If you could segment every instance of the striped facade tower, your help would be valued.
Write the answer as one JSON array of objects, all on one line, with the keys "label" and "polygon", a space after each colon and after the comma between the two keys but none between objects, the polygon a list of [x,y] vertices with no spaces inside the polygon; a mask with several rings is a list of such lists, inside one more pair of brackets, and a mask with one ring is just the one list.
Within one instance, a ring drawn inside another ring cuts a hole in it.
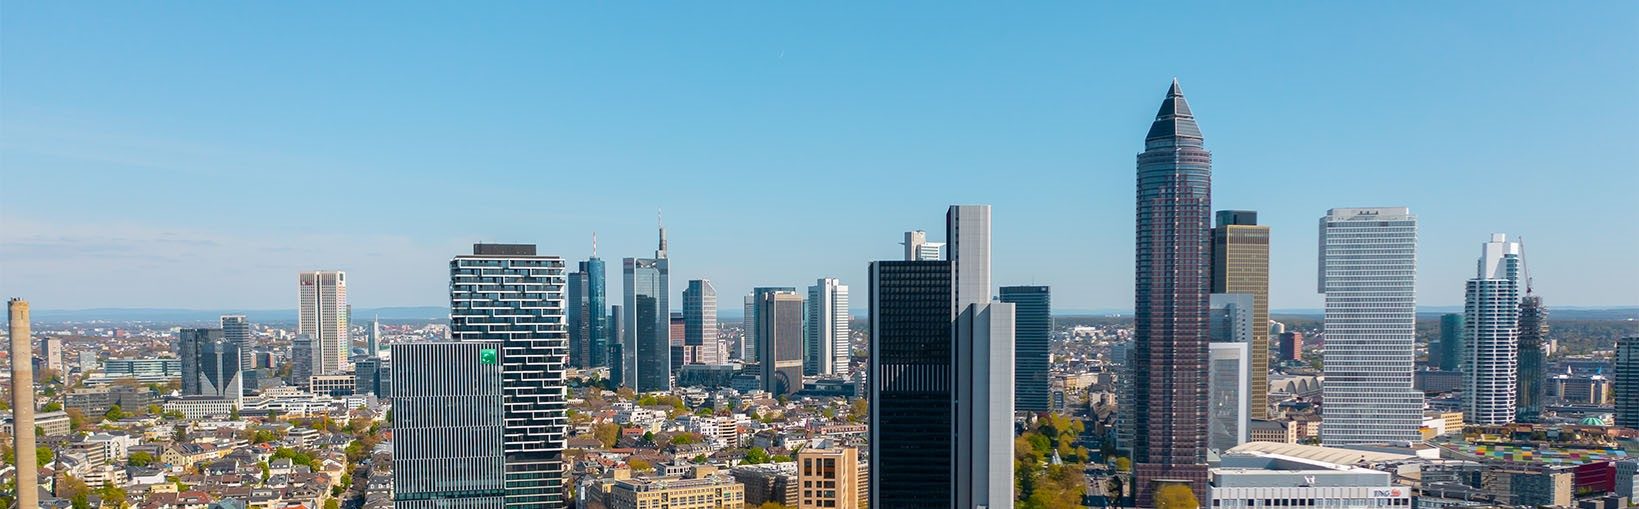
[{"label": "striped facade tower", "polygon": [[506,506],[505,435],[503,416],[502,368],[498,359],[502,342],[476,340],[460,342],[398,343],[391,346],[393,362],[406,367],[392,377],[393,411],[393,492],[395,509],[490,508]]},{"label": "striped facade tower", "polygon": [[1467,424],[1490,425],[1512,423],[1516,415],[1516,387],[1518,371],[1518,336],[1520,292],[1521,257],[1519,242],[1509,242],[1504,234],[1495,234],[1483,246],[1475,277],[1467,281],[1465,291],[1463,398],[1464,419]]}]

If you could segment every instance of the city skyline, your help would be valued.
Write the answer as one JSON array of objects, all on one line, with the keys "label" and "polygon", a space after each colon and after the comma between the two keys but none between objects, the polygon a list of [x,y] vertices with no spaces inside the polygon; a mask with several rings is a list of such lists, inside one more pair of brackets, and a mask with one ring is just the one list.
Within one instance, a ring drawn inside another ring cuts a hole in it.
[{"label": "city skyline", "polygon": [[[1216,188],[1218,207],[1254,209],[1271,229],[1271,309],[1321,307],[1309,286],[1314,266],[1313,214],[1334,206],[1406,205],[1418,211],[1424,229],[1419,293],[1425,305],[1460,306],[1472,237],[1505,230],[1530,240],[1540,290],[1560,307],[1632,305],[1639,267],[1620,262],[1639,247],[1639,235],[1599,235],[1576,218],[1601,216],[1639,182],[1635,96],[1584,91],[1633,89],[1639,78],[1633,66],[1594,64],[1639,60],[1615,24],[1639,6],[1611,2],[1612,16],[1591,19],[1520,3],[1478,12],[1442,5],[1417,15],[1352,6],[1296,6],[1265,10],[1206,5],[1167,20],[1181,29],[1166,35],[1138,30],[1156,16],[1120,6],[1074,6],[985,17],[959,6],[925,14],[940,22],[902,24],[905,7],[863,7],[850,15],[768,5],[746,14],[780,20],[747,34],[735,17],[696,19],[725,35],[704,38],[664,20],[683,13],[619,8],[526,9],[463,42],[427,41],[401,29],[382,28],[380,43],[437,56],[415,64],[369,58],[387,48],[353,39],[355,32],[324,24],[296,46],[256,26],[222,38],[220,18],[295,22],[297,9],[220,5],[164,16],[129,6],[103,5],[118,16],[87,16],[83,6],[15,5],[4,21],[8,70],[0,163],[9,198],[0,206],[0,293],[30,296],[39,310],[126,306],[284,308],[287,273],[317,267],[351,271],[360,308],[438,304],[441,260],[474,241],[529,241],[567,259],[584,259],[588,235],[599,231],[608,260],[646,253],[650,208],[664,208],[672,225],[678,278],[711,278],[724,295],[740,295],[752,286],[795,285],[826,275],[857,281],[861,262],[893,258],[902,231],[935,228],[914,211],[955,202],[991,203],[1011,230],[997,233],[996,253],[1019,263],[995,268],[999,283],[1053,285],[1056,304],[1067,310],[1121,310],[1132,283],[1121,227],[1131,212],[1123,170],[1155,83],[1177,75],[1207,104],[1220,165],[1248,176]],[[475,230],[416,197],[468,177],[511,182],[488,210],[497,219]],[[551,51],[619,21],[653,29],[644,39],[595,44],[584,59]],[[508,107],[460,92],[470,83],[420,79],[424,75],[477,75],[506,85],[491,92]],[[741,235],[786,226],[848,225],[825,239]],[[557,179],[590,191],[542,205],[512,195],[554,186]],[[998,39],[964,37],[1024,18],[1049,22],[1039,30]],[[908,198],[856,183],[882,174],[926,186]],[[772,188],[814,187],[807,193],[752,193],[737,183],[773,168]],[[1086,263],[1042,272],[1056,254],[1029,248],[1048,243],[1086,256]],[[1482,198],[1449,191],[1481,177],[1514,183]],[[370,60],[392,83],[349,83],[355,59]],[[1251,51],[1216,47],[1209,42],[1259,32],[1282,32],[1292,38],[1254,37]],[[997,169],[1024,176],[1015,187],[977,185]],[[607,200],[616,173],[640,199]],[[338,48],[338,57],[294,60],[292,50]],[[863,32],[794,22],[795,18],[848,21]],[[277,202],[215,190],[221,185],[282,197]],[[794,207],[778,220],[756,213],[775,202]],[[1534,204],[1490,213],[1481,199]],[[746,256],[748,243],[775,246],[777,257]],[[1291,129],[1317,116],[1331,120],[1326,129]],[[314,194],[306,184],[323,175],[337,184]],[[740,72],[740,83],[725,83],[707,70]],[[530,21],[547,21],[563,31],[522,30]],[[1568,167],[1603,186],[1558,177]],[[1371,36],[1389,24],[1401,35],[1391,41]],[[1066,217],[1085,224],[1067,235],[1057,227]],[[1341,26],[1305,26],[1315,16],[1338,20]],[[59,42],[70,26],[91,36]],[[1607,275],[1578,272],[1583,266],[1611,267]],[[698,61],[701,71],[679,68],[675,61]],[[308,206],[320,198],[338,209]]]}]

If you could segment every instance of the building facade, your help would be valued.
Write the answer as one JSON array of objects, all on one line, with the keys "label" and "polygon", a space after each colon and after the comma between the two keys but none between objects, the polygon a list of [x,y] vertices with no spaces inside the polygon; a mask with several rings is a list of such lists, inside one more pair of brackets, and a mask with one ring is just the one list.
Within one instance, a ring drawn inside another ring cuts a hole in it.
[{"label": "building facade", "polygon": [[[1268,306],[1270,230],[1268,226],[1258,225],[1256,211],[1234,210],[1221,210],[1216,212],[1216,225],[1212,232],[1212,294],[1245,294],[1251,297],[1250,321],[1254,324],[1249,342],[1251,387],[1267,387],[1269,367],[1267,355],[1270,349],[1269,313]],[[1250,418],[1268,418],[1267,396],[1253,395],[1248,400]]]},{"label": "building facade", "polygon": [[1417,221],[1407,208],[1334,208],[1320,220],[1319,291],[1325,295],[1325,411],[1320,440],[1327,445],[1419,442],[1423,395],[1412,385],[1415,356],[1415,297]]},{"label": "building facade", "polygon": [[954,507],[954,477],[951,464],[955,445],[951,438],[955,428],[954,371],[950,365],[953,352],[952,272],[948,261],[878,261],[870,263],[870,352],[867,379],[870,385],[870,456],[876,468],[870,470],[871,508],[890,509],[930,507]]},{"label": "building facade", "polygon": [[806,375],[846,375],[850,374],[851,346],[849,332],[849,288],[835,278],[821,278],[808,288],[808,313],[806,321],[804,370]]},{"label": "building facade", "polygon": [[1615,424],[1620,427],[1631,428],[1639,428],[1639,336],[1621,338],[1616,345],[1615,375],[1612,390],[1615,409]]},{"label": "building facade", "polygon": [[741,359],[753,363],[759,356],[757,349],[760,343],[757,337],[757,303],[763,299],[765,294],[776,292],[796,292],[796,287],[755,287],[745,298],[745,303],[743,332],[740,349],[741,353]]},{"label": "building facade", "polygon": [[803,324],[804,303],[802,295],[795,292],[771,292],[762,294],[757,306],[758,361],[763,389],[775,396],[790,395],[802,389],[804,347],[802,342],[804,333]]},{"label": "building facade", "polygon": [[347,360],[350,347],[350,320],[345,273],[340,271],[314,271],[299,273],[299,313],[298,334],[304,334],[313,339],[313,374],[329,374],[343,371],[347,366]]},{"label": "building facade", "polygon": [[182,367],[182,378],[181,393],[185,396],[207,396],[229,400],[236,406],[242,406],[243,382],[239,344],[225,339],[224,329],[197,329],[181,329],[178,334],[178,349]]},{"label": "building facade", "polygon": [[799,486],[799,500],[796,509],[861,509],[859,474],[861,470],[856,448],[805,448],[799,451],[796,458]]},{"label": "building facade", "polygon": [[1209,345],[1209,405],[1208,412],[1209,426],[1208,449],[1222,452],[1248,441],[1250,432],[1248,410],[1251,397],[1250,384],[1250,342],[1214,342]]},{"label": "building facade", "polygon": [[671,361],[669,293],[669,262],[667,258],[665,230],[660,228],[659,245],[654,258],[624,258],[623,263],[624,292],[623,307],[623,371],[618,384],[642,392],[666,391],[670,389]]},{"label": "building facade", "polygon": [[1518,331],[1521,261],[1519,243],[1508,241],[1504,234],[1495,234],[1483,245],[1475,277],[1467,281],[1465,290],[1464,327],[1464,381],[1463,408],[1467,421],[1479,425],[1504,424],[1514,421],[1518,362]]},{"label": "building facade", "polygon": [[1279,359],[1282,361],[1301,361],[1304,337],[1302,332],[1298,331],[1288,331],[1280,333],[1279,350]]},{"label": "building facade", "polygon": [[874,467],[870,469],[871,508],[947,507],[1009,509],[1013,504],[1014,304],[991,301],[990,266],[990,207],[982,205],[951,206],[946,217],[949,261],[880,261],[871,263],[872,352],[868,377],[873,405],[869,433]]},{"label": "building facade", "polygon": [[717,295],[714,287],[709,280],[690,280],[683,294],[685,328],[684,333],[684,347],[688,352],[694,364],[719,364],[727,361],[718,333],[717,306]]},{"label": "building facade", "polygon": [[1051,410],[1049,395],[1050,384],[1049,373],[1050,342],[1052,331],[1051,294],[1048,286],[1002,286],[999,291],[999,301],[1015,304],[1015,389],[1014,406],[1016,411],[1046,412]]},{"label": "building facade", "polygon": [[1438,346],[1438,352],[1436,356],[1440,370],[1445,371],[1461,371],[1463,364],[1464,347],[1463,343],[1464,319],[1462,313],[1449,313],[1441,315],[1440,321],[1440,336]]},{"label": "building facade", "polygon": [[250,324],[244,315],[222,315],[219,320],[225,340],[236,345],[241,357],[240,362],[240,370],[248,370],[253,368],[249,353],[254,345],[251,335]]},{"label": "building facade", "polygon": [[1516,403],[1516,420],[1523,422],[1534,422],[1541,419],[1546,396],[1548,365],[1546,351],[1549,331],[1548,310],[1541,297],[1533,294],[1527,281],[1526,295],[1520,300],[1518,326],[1518,369]]},{"label": "building facade", "polygon": [[502,343],[498,341],[475,340],[459,342],[423,343],[402,343],[391,346],[393,360],[406,367],[391,382],[395,396],[392,443],[394,508],[401,509],[462,508],[497,508],[506,506],[506,459],[503,381]]},{"label": "building facade", "polygon": [[904,233],[904,261],[936,261],[941,260],[945,243],[927,242],[926,232],[922,230],[912,230]]},{"label": "building facade", "polygon": [[[534,244],[476,244],[471,255],[458,255],[450,261],[451,335],[453,340],[498,345],[503,403],[506,508],[560,508],[565,506],[563,453],[567,430],[565,368],[568,355],[564,288],[566,281],[565,263],[560,257],[537,255]],[[398,381],[412,364],[395,356],[395,398],[398,393]]]},{"label": "building facade", "polygon": [[1175,79],[1145,138],[1145,150],[1137,157],[1135,312],[1133,460],[1136,477],[1134,489],[1138,506],[1150,506],[1157,479],[1189,481],[1197,500],[1206,500],[1207,469],[1206,460],[1208,369],[1207,307],[1210,287],[1211,154],[1204,147],[1202,134]]}]

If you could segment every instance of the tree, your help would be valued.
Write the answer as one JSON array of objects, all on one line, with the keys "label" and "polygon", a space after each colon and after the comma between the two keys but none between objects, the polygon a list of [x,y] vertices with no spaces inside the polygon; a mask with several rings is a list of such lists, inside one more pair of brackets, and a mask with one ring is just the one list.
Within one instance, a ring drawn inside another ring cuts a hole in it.
[{"label": "tree", "polygon": [[627,463],[630,468],[634,471],[649,471],[653,469],[652,464],[645,460],[636,458],[630,458]]},{"label": "tree", "polygon": [[1115,459],[1114,463],[1117,471],[1130,472],[1132,467],[1130,458],[1118,456]]},{"label": "tree", "polygon": [[126,461],[130,466],[143,467],[153,464],[155,459],[152,454],[144,451],[132,452]]},{"label": "tree", "polygon": [[125,413],[120,406],[116,404],[111,406],[104,416],[106,420],[113,421],[117,421],[126,417]]},{"label": "tree", "polygon": [[645,443],[654,443],[654,435],[652,431],[647,431],[643,434],[642,438]]},{"label": "tree", "polygon": [[612,448],[617,442],[621,434],[621,427],[612,423],[601,423],[593,426],[593,437],[599,441],[604,448]]},{"label": "tree", "polygon": [[60,403],[54,401],[52,402],[48,402],[41,408],[40,412],[50,412],[61,411],[63,407]]},{"label": "tree", "polygon": [[37,468],[50,464],[54,458],[54,454],[53,450],[45,446],[36,446],[36,458]]},{"label": "tree", "polygon": [[1153,496],[1156,509],[1199,509],[1199,503],[1192,490],[1188,484],[1175,482],[1163,482],[1156,490]]},{"label": "tree", "polygon": [[270,467],[267,462],[263,461],[258,463],[258,466],[261,472],[260,482],[264,484],[269,480],[271,471]]},{"label": "tree", "polygon": [[775,455],[770,458],[770,461],[776,463],[784,463],[793,461],[792,457],[788,455]]},{"label": "tree", "polygon": [[101,500],[104,507],[112,505],[118,508],[124,508],[129,506],[127,499],[127,494],[125,490],[106,480],[104,483],[97,491],[98,496]]},{"label": "tree", "polygon": [[67,408],[65,411],[70,421],[71,428],[76,431],[84,431],[89,426],[84,412],[78,408]]},{"label": "tree", "polygon": [[746,464],[757,464],[768,463],[770,460],[769,456],[764,448],[754,447],[747,451],[743,461]]},{"label": "tree", "polygon": [[326,500],[324,508],[327,509],[340,509],[338,500],[334,498],[329,498],[331,499]]}]

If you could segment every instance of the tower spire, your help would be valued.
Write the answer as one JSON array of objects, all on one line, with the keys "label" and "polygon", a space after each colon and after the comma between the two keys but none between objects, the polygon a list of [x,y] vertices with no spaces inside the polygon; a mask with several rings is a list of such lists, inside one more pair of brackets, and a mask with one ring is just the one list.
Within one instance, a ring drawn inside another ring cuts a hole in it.
[{"label": "tower spire", "polygon": [[667,258],[667,244],[666,231],[664,226],[662,212],[657,207],[657,222],[659,237],[658,249],[655,256],[658,260]]},{"label": "tower spire", "polygon": [[592,258],[597,258],[597,234],[594,230],[592,233]]}]

